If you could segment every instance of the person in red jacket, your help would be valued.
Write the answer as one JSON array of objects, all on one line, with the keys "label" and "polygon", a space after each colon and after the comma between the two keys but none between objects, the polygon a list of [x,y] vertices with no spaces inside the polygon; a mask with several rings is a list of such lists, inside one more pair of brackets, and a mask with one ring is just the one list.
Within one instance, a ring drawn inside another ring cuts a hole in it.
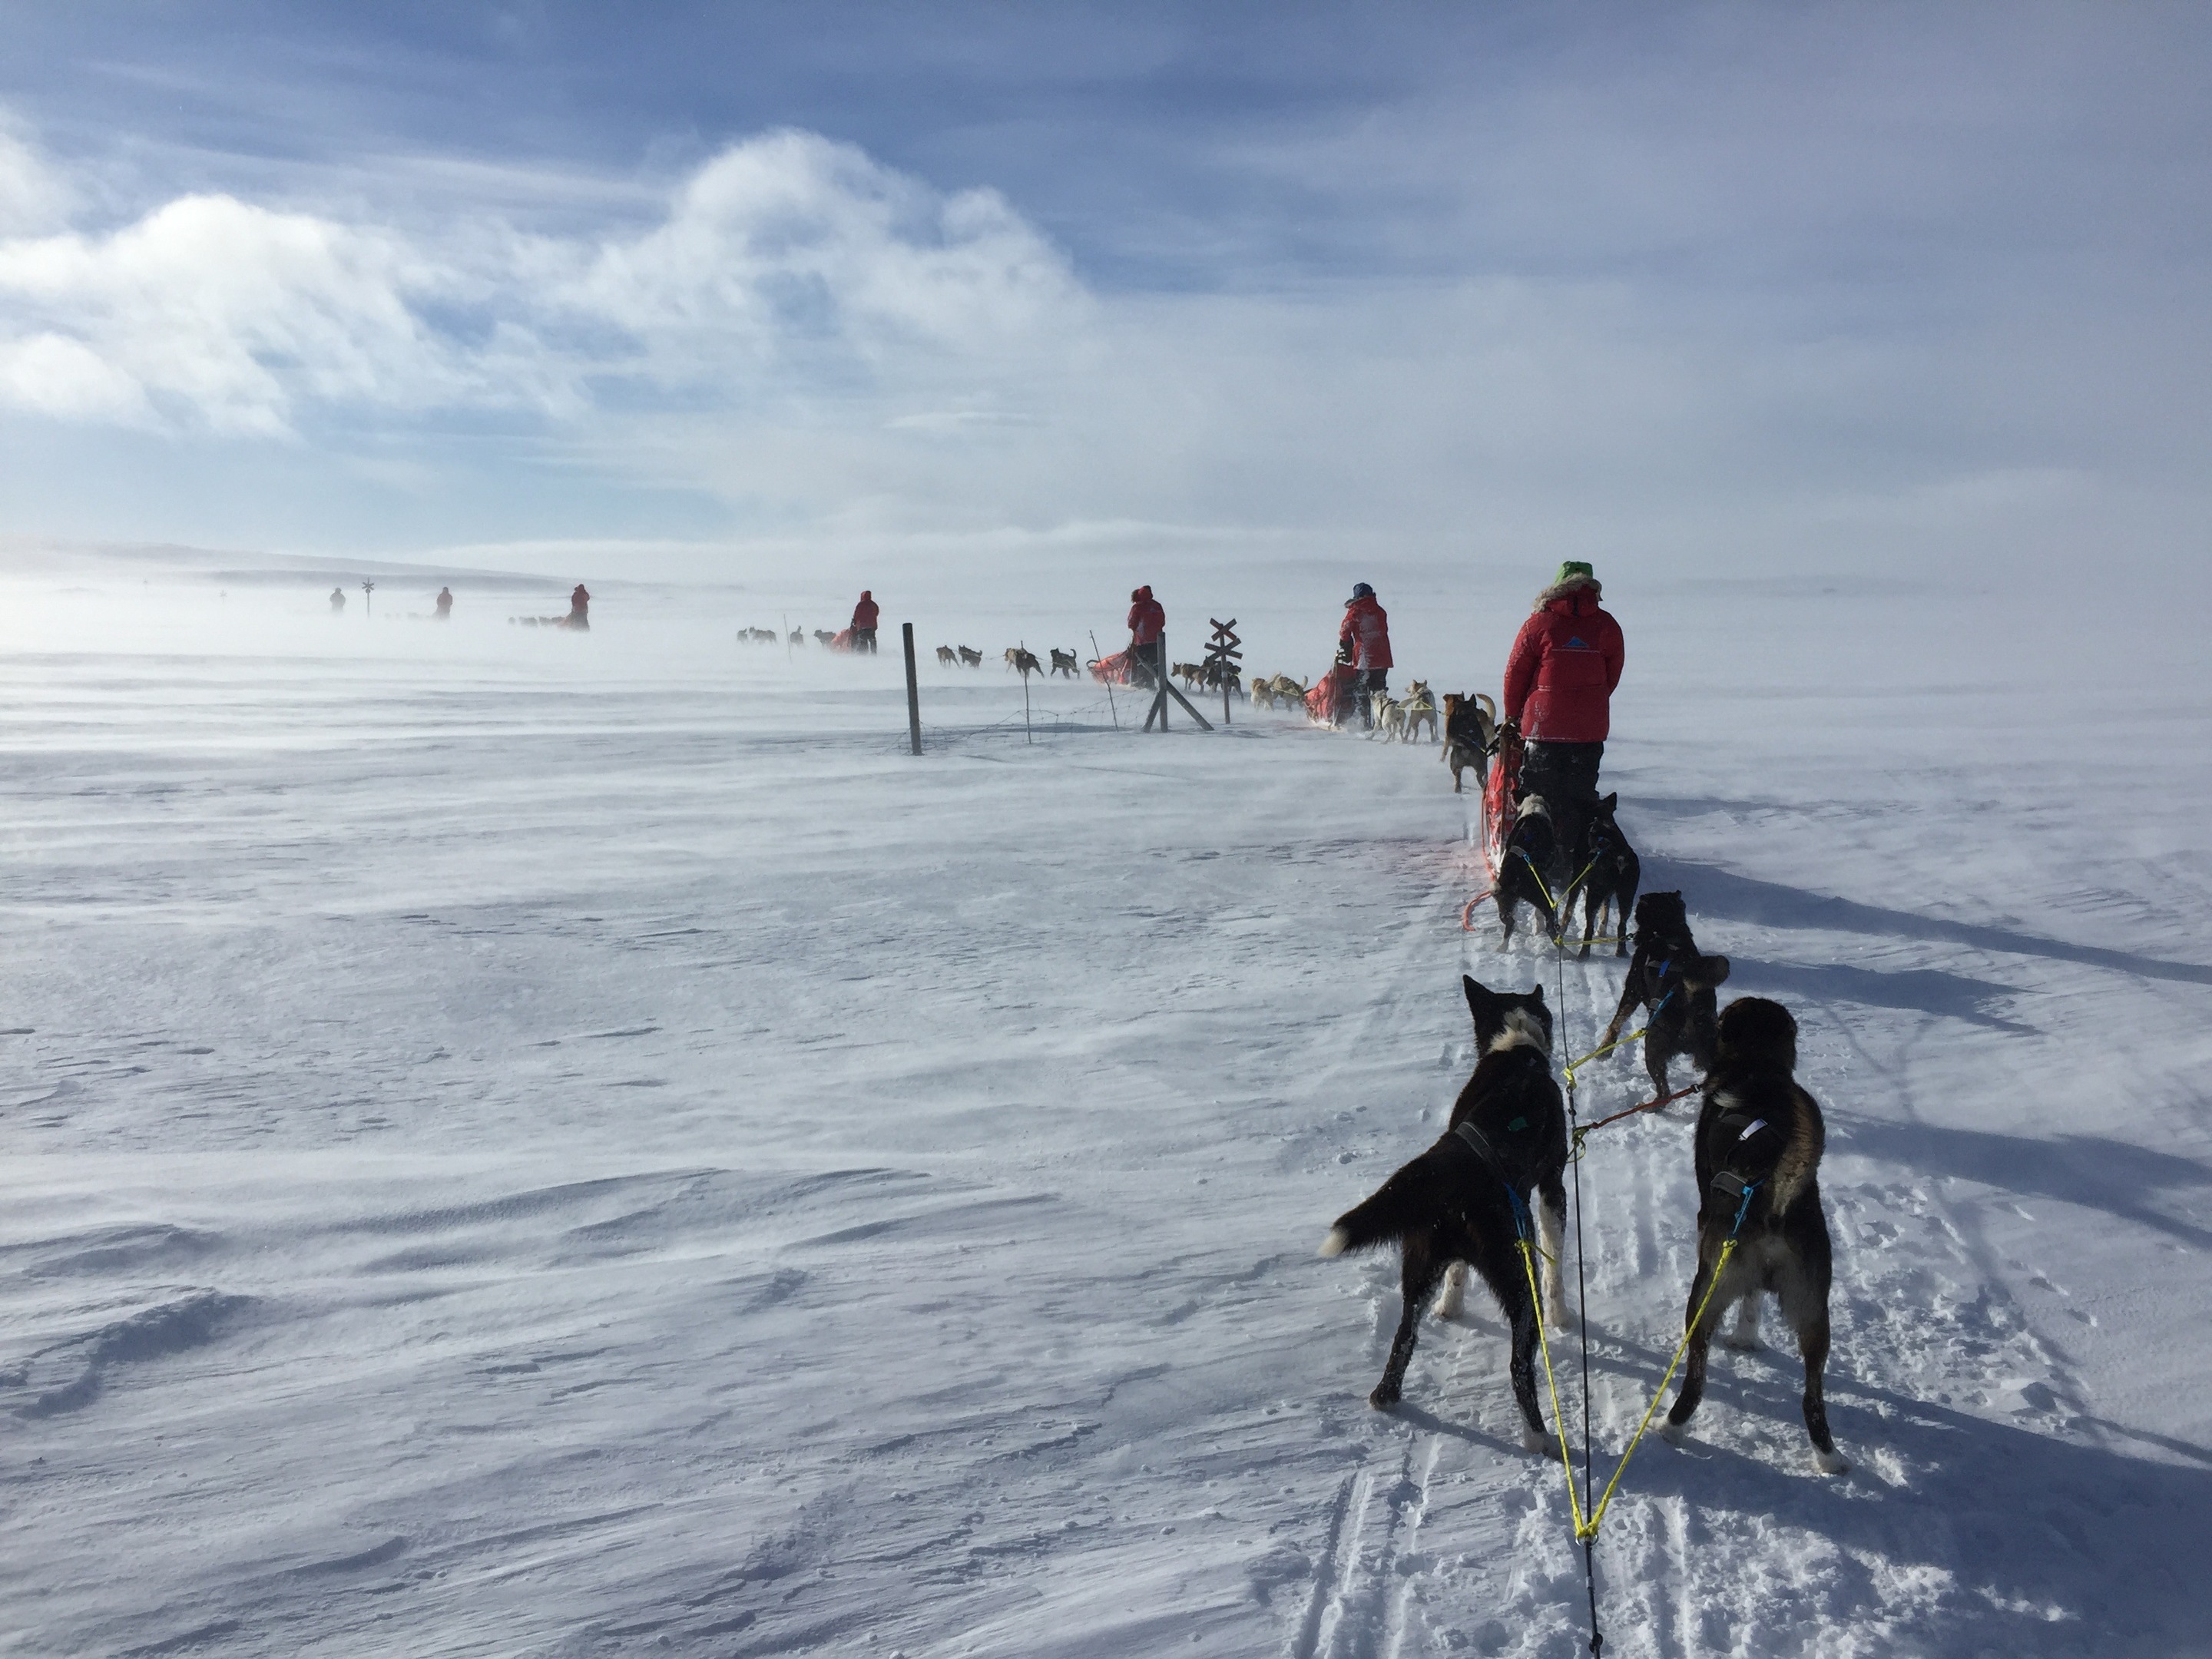
[{"label": "person in red jacket", "polygon": [[1164,626],[1164,611],[1148,585],[1133,590],[1127,623],[1131,634],[1130,662],[1138,684],[1152,686],[1164,668],[1160,659],[1161,637]]},{"label": "person in red jacket", "polygon": [[1504,669],[1503,708],[1506,722],[1517,726],[1526,744],[1521,775],[1521,793],[1541,795],[1552,808],[1563,849],[1579,849],[1589,811],[1596,801],[1599,768],[1609,728],[1609,697],[1619,684],[1624,664],[1624,639],[1615,619],[1601,607],[1601,589],[1589,562],[1563,562],[1555,582],[1539,595],[1533,614],[1520,629]]},{"label": "person in red jacket", "polygon": [[1355,699],[1363,728],[1373,729],[1373,698],[1387,690],[1388,671],[1393,665],[1389,637],[1387,616],[1369,583],[1356,583],[1340,623],[1338,661],[1352,671],[1343,688],[1344,696],[1337,713],[1340,723],[1348,712]]},{"label": "person in red jacket", "polygon": [[589,631],[588,607],[592,597],[584,585],[580,582],[571,592],[571,611],[561,625],[574,630]]},{"label": "person in red jacket", "polygon": [[850,650],[856,653],[876,653],[879,608],[872,598],[871,590],[864,590],[852,616],[851,623]]}]

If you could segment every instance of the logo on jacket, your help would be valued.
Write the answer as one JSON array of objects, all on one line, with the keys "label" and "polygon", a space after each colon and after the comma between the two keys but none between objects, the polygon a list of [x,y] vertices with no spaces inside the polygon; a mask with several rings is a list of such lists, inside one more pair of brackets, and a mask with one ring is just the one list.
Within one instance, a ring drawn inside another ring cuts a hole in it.
[{"label": "logo on jacket", "polygon": [[1589,649],[1592,648],[1583,640],[1578,635],[1571,637],[1566,642],[1566,648]]}]

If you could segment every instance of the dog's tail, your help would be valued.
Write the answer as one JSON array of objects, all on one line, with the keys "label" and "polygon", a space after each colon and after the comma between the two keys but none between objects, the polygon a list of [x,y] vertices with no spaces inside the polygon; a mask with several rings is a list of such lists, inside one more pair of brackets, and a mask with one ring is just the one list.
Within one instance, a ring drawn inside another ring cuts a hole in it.
[{"label": "dog's tail", "polygon": [[1431,1213],[1434,1206],[1424,1202],[1419,1160],[1399,1171],[1369,1199],[1338,1218],[1320,1246],[1318,1255],[1327,1258],[1399,1241]]}]

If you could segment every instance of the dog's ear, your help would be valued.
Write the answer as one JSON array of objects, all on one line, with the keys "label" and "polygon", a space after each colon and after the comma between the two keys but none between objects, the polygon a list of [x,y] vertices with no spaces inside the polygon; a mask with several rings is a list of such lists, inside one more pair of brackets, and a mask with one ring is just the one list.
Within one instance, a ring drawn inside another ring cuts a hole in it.
[{"label": "dog's ear", "polygon": [[1619,798],[1617,792],[1613,792],[1602,798],[1599,804],[1601,810],[1609,815],[1616,811]]},{"label": "dog's ear", "polygon": [[1534,1001],[1540,1005],[1545,1002],[1544,989],[1540,981],[1534,988],[1530,994]]},{"label": "dog's ear", "polygon": [[1462,974],[1463,993],[1471,1009],[1480,1014],[1486,1006],[1495,1005],[1498,996],[1468,975]]}]

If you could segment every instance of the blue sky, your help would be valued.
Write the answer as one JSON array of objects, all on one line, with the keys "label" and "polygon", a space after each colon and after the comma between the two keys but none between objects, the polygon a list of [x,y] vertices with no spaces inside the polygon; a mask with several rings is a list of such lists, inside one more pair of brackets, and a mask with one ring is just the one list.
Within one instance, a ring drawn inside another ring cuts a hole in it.
[{"label": "blue sky", "polygon": [[465,549],[487,561],[738,572],[823,545],[1052,560],[1146,545],[1527,561],[1588,556],[1725,570],[1798,562],[2036,564],[2200,557],[2206,540],[2211,15],[2185,6],[805,5],[690,6],[0,5],[0,533],[400,555]]}]

